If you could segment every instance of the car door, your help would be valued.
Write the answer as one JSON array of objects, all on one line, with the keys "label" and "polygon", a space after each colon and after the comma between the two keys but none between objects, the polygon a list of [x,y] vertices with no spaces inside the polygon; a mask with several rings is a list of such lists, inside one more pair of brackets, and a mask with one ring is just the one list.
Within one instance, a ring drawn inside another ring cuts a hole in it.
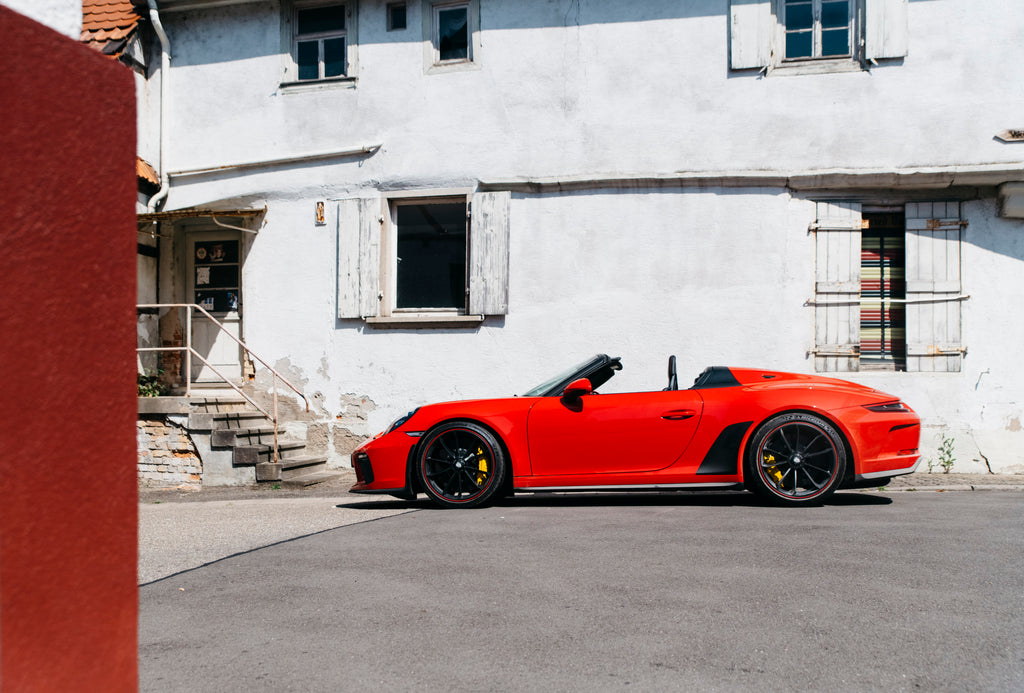
[{"label": "car door", "polygon": [[657,471],[668,467],[680,457],[693,437],[701,417],[702,399],[696,390],[616,394],[588,394],[571,402],[559,397],[544,397],[531,409],[528,420],[528,444],[533,475],[537,476]]}]

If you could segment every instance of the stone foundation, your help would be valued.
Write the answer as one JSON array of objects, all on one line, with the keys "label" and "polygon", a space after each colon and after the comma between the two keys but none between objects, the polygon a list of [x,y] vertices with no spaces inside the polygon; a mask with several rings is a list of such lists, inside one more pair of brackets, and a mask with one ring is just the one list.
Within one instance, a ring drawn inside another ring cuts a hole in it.
[{"label": "stone foundation", "polygon": [[157,488],[168,487],[189,487],[200,488],[202,479],[202,462],[196,451],[195,446],[183,424],[179,425],[170,416],[142,416],[137,421],[137,455],[138,477],[140,485]]}]

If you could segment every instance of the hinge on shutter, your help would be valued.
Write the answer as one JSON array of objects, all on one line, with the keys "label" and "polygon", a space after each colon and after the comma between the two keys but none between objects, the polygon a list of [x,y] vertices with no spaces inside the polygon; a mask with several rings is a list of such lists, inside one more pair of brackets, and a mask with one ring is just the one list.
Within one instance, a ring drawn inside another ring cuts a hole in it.
[{"label": "hinge on shutter", "polygon": [[928,219],[926,223],[927,229],[931,230],[935,230],[943,228],[966,228],[969,223],[965,220],[956,220]]}]

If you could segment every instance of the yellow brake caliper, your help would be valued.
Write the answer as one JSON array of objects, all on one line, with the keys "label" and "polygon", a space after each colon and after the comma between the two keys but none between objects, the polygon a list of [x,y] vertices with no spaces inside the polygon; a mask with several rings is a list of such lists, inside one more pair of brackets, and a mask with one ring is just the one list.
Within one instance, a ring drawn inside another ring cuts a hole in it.
[{"label": "yellow brake caliper", "polygon": [[776,485],[781,482],[783,475],[781,471],[773,464],[775,460],[774,456],[768,452],[764,457],[764,464],[769,465],[766,470],[768,475],[769,476],[775,479]]},{"label": "yellow brake caliper", "polygon": [[477,453],[479,457],[478,466],[478,473],[476,479],[477,486],[482,486],[487,477],[488,467],[487,459],[483,456],[484,452],[482,448],[478,448]]}]

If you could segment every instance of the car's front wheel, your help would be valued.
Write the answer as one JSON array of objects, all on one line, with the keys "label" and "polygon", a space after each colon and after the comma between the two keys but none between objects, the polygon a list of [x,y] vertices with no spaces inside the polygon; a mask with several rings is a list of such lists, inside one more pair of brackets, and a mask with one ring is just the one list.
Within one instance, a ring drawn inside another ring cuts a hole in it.
[{"label": "car's front wheel", "polygon": [[417,473],[421,487],[432,500],[443,507],[477,507],[489,501],[500,488],[506,465],[502,448],[495,436],[486,429],[472,422],[449,422],[433,429],[426,434],[418,449],[416,460]]},{"label": "car's front wheel", "polygon": [[846,463],[846,453],[841,436],[831,424],[819,416],[801,412],[794,412],[776,416],[762,424],[755,432],[751,440],[745,472],[745,481],[749,489],[777,503],[788,505],[810,505],[819,503],[833,494],[843,477]]}]

